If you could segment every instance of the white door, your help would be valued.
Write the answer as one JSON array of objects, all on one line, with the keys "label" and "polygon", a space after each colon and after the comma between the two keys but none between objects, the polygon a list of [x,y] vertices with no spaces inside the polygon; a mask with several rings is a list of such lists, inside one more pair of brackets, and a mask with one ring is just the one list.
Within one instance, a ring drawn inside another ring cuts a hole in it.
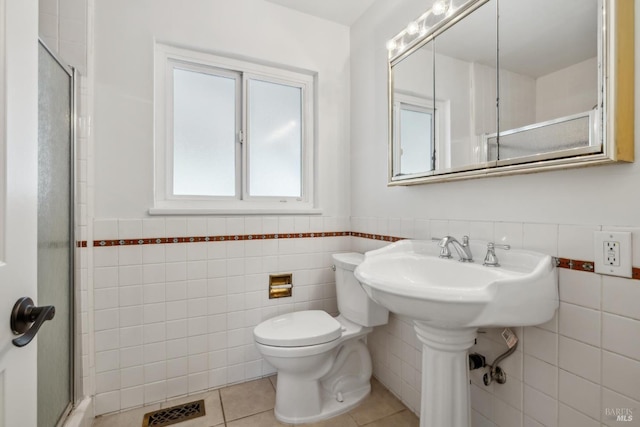
[{"label": "white door", "polygon": [[37,303],[37,209],[37,106],[38,70],[37,66],[38,6],[37,0],[0,0],[0,427],[35,427],[37,420],[37,403],[36,340],[21,348],[14,346],[12,340],[16,337],[10,329],[10,313],[16,301],[22,297],[30,297]]}]

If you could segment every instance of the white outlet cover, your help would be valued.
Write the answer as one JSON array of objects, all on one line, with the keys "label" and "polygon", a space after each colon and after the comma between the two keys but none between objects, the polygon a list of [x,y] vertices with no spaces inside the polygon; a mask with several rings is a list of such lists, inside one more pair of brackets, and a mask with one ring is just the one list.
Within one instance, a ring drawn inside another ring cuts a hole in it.
[{"label": "white outlet cover", "polygon": [[[601,274],[632,278],[632,255],[631,232],[596,231],[594,235],[595,272]],[[610,265],[606,264],[607,255],[606,242],[615,242],[619,243],[619,248],[620,256],[619,265]]]}]

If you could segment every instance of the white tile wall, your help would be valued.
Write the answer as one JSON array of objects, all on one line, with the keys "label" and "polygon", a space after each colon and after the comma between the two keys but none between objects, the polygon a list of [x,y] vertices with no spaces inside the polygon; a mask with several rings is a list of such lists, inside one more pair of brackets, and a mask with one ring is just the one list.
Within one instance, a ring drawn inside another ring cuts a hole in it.
[{"label": "white tile wall", "polygon": [[[331,313],[337,312],[331,254],[349,250],[351,240],[348,236],[318,238],[167,244],[94,248],[96,387],[96,415],[130,408],[251,379],[272,373],[273,369],[263,361],[253,344],[252,330],[260,321],[278,314],[300,309],[323,309]],[[349,231],[349,220],[344,218],[302,217],[228,217],[230,218],[102,219],[94,221],[94,239],[101,240],[266,233],[292,233],[332,231]],[[293,298],[268,300],[268,274],[292,272],[294,279]],[[405,373],[416,394],[415,373],[418,358],[414,356],[412,364],[405,366]]]},{"label": "white tile wall", "polygon": [[53,50],[68,64],[76,68],[82,75],[86,75],[87,69],[87,26],[88,20],[87,7],[87,0],[39,0],[39,35],[49,49]]},{"label": "white tile wall", "polygon": [[559,371],[559,400],[563,403],[573,408],[594,419],[598,419],[601,413],[600,388],[598,385],[561,369]]},{"label": "white tile wall", "polygon": [[[265,318],[293,310],[315,308],[336,312],[330,253],[351,250],[362,252],[384,246],[384,242],[361,238],[334,237],[328,238],[153,245],[94,249],[96,414],[113,412],[269,374],[274,370],[261,359],[252,343],[251,328]],[[640,285],[637,281],[559,269],[560,308],[555,318],[541,326],[514,329],[520,340],[518,351],[502,363],[509,377],[506,385],[482,385],[482,371],[471,372],[472,426],[512,427],[517,426],[618,426],[607,413],[607,408],[640,408],[640,349],[636,339],[640,331],[640,309],[632,301],[638,301]],[[593,260],[591,234],[601,226],[585,226],[384,218],[331,218],[252,217],[244,218],[98,220],[93,223],[96,238],[104,239],[248,233],[296,232],[350,230],[376,234],[428,238],[460,231],[482,239],[495,240],[564,257]],[[410,408],[420,413],[421,351],[410,320],[391,314],[389,324],[375,329],[368,339],[374,366],[374,374]],[[284,302],[265,298],[268,272],[294,271],[294,297]],[[497,330],[486,330],[472,350],[485,354],[490,362],[505,349]],[[635,256],[634,265],[640,265],[640,255]]]},{"label": "white tile wall", "polygon": [[[557,426],[558,408],[558,401],[551,397],[527,385],[524,385],[524,413],[533,420],[537,421],[537,423],[544,426],[555,427]],[[496,385],[495,388],[499,388],[502,386]]]},{"label": "white tile wall", "polygon": [[[559,283],[560,307],[555,317],[544,325],[514,329],[520,340],[518,351],[502,363],[509,377],[505,385],[491,384],[488,388],[482,384],[482,371],[471,371],[472,426],[476,427],[553,426],[563,427],[640,425],[640,324],[640,281],[599,275],[592,273],[559,269]],[[415,219],[414,224],[414,238],[427,238],[468,233],[472,239],[493,240],[566,258],[593,261],[593,232],[607,227],[582,225],[509,223],[478,221],[458,221]],[[411,325],[409,321],[392,315],[389,325],[376,328],[368,340],[374,362],[374,374],[412,409],[419,411],[420,389],[410,388],[409,376],[403,376],[403,367],[415,362],[415,356],[422,354],[418,345],[413,352],[401,352]],[[395,220],[390,218],[352,218],[352,230],[372,234],[393,235],[389,230],[390,222],[410,224],[410,219]],[[486,334],[480,334],[476,345],[470,350],[486,355],[489,363],[506,348],[494,330],[488,330]],[[623,423],[608,415],[607,409],[630,408],[635,412],[632,422]],[[352,248],[360,252],[381,247],[383,242],[353,237]],[[634,252],[634,266],[640,266],[640,249]]]},{"label": "white tile wall", "polygon": [[559,336],[559,357],[558,366],[566,371],[580,376],[595,383],[600,383],[601,379],[601,370],[598,368],[601,364],[601,349],[563,336]]}]

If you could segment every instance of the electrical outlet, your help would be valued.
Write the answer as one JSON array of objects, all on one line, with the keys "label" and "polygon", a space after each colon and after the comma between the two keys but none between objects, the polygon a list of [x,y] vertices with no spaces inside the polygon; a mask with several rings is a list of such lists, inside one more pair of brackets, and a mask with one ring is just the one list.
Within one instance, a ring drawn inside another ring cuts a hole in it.
[{"label": "electrical outlet", "polygon": [[625,277],[632,277],[631,232],[623,232],[599,231],[594,233],[595,273]]},{"label": "electrical outlet", "polygon": [[606,266],[619,267],[620,265],[620,242],[613,240],[605,240],[603,244],[604,246],[604,262]]}]

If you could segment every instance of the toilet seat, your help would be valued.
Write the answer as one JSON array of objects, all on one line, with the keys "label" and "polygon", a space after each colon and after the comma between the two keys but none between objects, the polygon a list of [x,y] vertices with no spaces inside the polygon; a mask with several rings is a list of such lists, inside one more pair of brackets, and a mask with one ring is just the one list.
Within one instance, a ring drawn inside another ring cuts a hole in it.
[{"label": "toilet seat", "polygon": [[269,346],[280,347],[297,347],[312,346],[327,343],[336,340],[342,336],[342,324],[323,310],[307,310],[284,314],[267,320],[258,325],[254,330],[254,336],[257,343]]}]

